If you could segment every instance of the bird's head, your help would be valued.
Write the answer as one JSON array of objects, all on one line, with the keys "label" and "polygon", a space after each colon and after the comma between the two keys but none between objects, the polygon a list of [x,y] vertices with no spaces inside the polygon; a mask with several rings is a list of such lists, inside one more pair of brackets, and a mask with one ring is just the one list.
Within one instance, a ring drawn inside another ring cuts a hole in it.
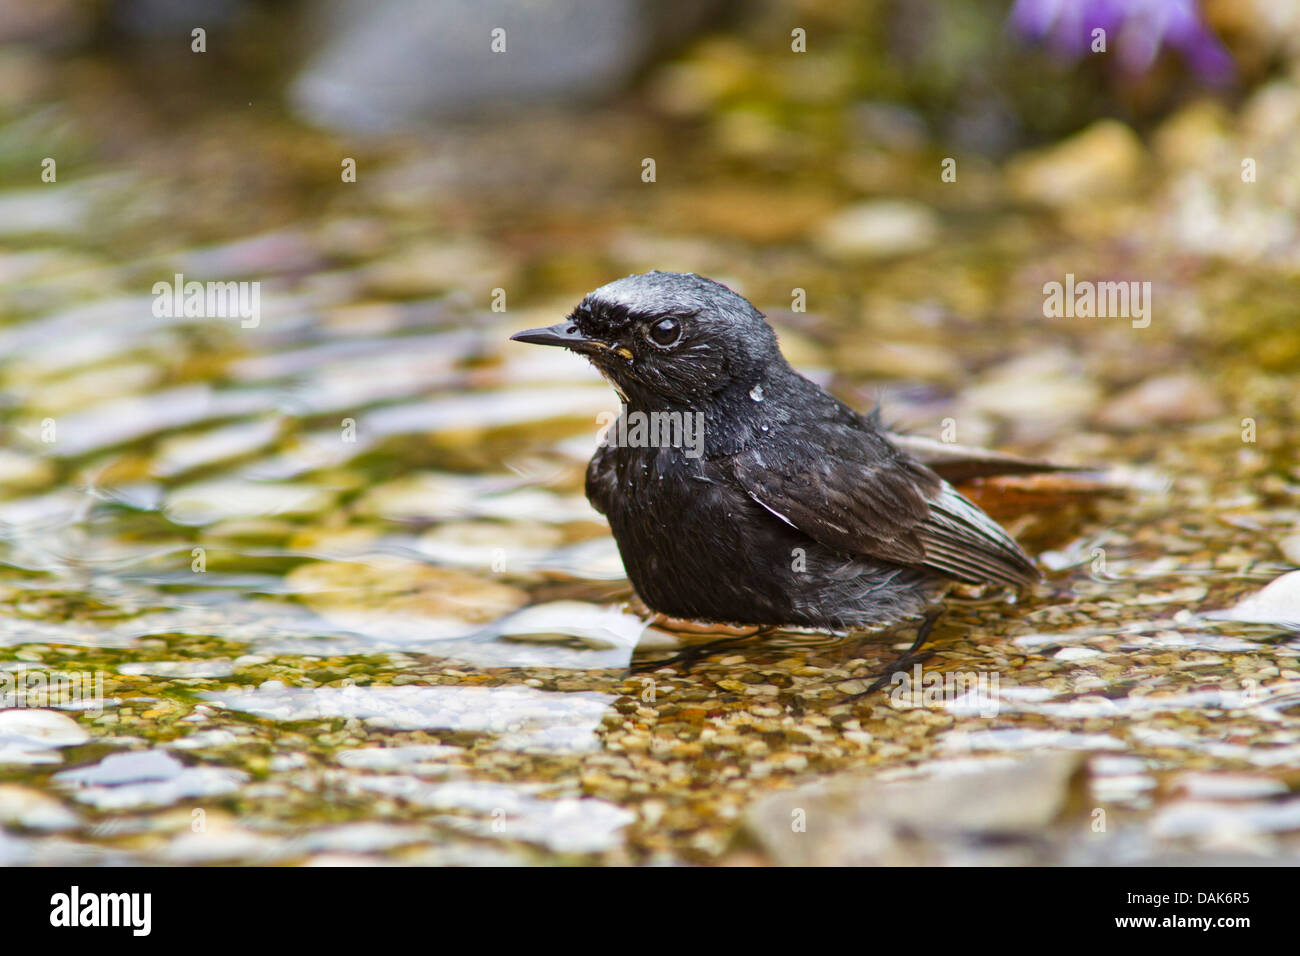
[{"label": "bird's head", "polygon": [[716,281],[692,274],[653,272],[618,279],[589,293],[566,320],[549,327],[517,332],[511,339],[529,343],[561,346],[586,356],[631,405],[652,405],[665,401],[692,406],[736,384],[747,386],[760,381],[767,366],[779,353],[775,335],[762,316],[746,299]]}]

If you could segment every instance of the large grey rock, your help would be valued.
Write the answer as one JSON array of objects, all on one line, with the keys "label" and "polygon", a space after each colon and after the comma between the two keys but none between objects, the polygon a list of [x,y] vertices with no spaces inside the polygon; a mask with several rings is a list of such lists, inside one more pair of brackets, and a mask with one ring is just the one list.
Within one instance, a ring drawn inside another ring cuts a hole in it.
[{"label": "large grey rock", "polygon": [[800,787],[762,797],[745,812],[745,830],[776,864],[802,866],[835,865],[880,865],[1036,862],[1034,842],[1046,837],[1053,825],[1064,818],[1082,795],[1084,764],[1081,754],[1049,753],[1022,760],[997,761],[949,775],[881,782],[870,774],[851,772],[820,779]]},{"label": "large grey rock", "polygon": [[[717,0],[662,0],[463,0],[380,0],[365,4],[331,2],[310,8],[322,20],[316,50],[291,86],[290,101],[301,117],[318,124],[356,132],[380,131],[407,125],[432,115],[467,114],[492,106],[525,104],[557,99],[587,99],[619,88],[664,45],[689,34],[722,4]],[[493,30],[505,30],[505,52],[492,51]]]}]

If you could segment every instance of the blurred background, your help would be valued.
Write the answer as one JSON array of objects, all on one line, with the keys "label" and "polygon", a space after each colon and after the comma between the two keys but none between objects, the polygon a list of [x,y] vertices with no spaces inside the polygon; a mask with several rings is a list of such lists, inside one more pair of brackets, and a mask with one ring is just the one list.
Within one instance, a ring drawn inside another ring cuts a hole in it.
[{"label": "blurred background", "polygon": [[[10,695],[0,715],[0,862],[839,863],[1189,862],[1294,859],[1300,840],[1300,671],[1296,596],[1252,623],[1206,618],[1300,563],[1297,372],[1300,367],[1300,3],[1283,0],[905,0],[552,0],[300,0],[6,0],[0,11],[0,664]],[[605,524],[582,497],[582,473],[614,395],[580,359],[505,341],[511,331],[558,321],[591,287],[650,268],[698,272],[732,285],[770,317],[792,362],[847,401],[921,435],[1110,470],[1120,494],[1083,498],[1054,486],[970,489],[1038,553],[1050,577],[1018,604],[968,593],[936,628],[934,669],[998,675],[1001,705],[992,718],[968,700],[914,709],[848,697],[910,637],[777,635],[685,670],[628,676],[632,654],[676,650],[695,639],[651,622],[629,590]],[[1150,282],[1149,323],[1045,311],[1046,282]],[[184,281],[258,283],[257,321],[160,311],[154,284]],[[789,839],[788,788],[835,820],[831,844]],[[921,785],[940,775],[955,805],[937,807],[863,788]],[[53,694],[60,673],[99,680],[97,704]]]}]

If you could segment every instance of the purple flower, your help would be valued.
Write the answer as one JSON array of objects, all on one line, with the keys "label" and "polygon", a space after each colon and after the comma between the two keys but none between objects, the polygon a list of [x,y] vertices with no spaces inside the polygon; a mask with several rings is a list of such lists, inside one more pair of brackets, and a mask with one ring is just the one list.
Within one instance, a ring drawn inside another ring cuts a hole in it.
[{"label": "purple flower", "polygon": [[1209,82],[1220,83],[1230,79],[1234,70],[1231,56],[1202,18],[1195,0],[1016,0],[1009,22],[1022,36],[1037,42],[1045,42],[1055,54],[1073,60],[1085,55],[1091,48],[1093,31],[1099,27],[1105,31],[1109,50],[1113,42],[1123,70],[1137,75],[1148,69],[1164,45],[1178,50],[1196,73]]}]

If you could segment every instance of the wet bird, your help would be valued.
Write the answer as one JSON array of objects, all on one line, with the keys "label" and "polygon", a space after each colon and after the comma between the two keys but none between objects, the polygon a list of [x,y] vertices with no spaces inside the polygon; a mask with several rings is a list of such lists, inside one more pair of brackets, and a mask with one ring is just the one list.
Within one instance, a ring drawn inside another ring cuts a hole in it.
[{"label": "wet bird", "polygon": [[[586,497],[608,520],[630,580],[649,608],[670,616],[743,624],[808,626],[827,629],[875,626],[922,614],[950,580],[1021,587],[1040,578],[1034,563],[1002,528],[882,427],[878,411],[862,416],[793,369],[781,353],[775,332],[751,303],[719,282],[692,274],[653,272],[621,278],[589,293],[564,322],[512,335],[516,341],[563,347],[589,358],[624,401],[621,420],[609,429],[586,470]],[[694,445],[679,439],[698,434]]]}]

